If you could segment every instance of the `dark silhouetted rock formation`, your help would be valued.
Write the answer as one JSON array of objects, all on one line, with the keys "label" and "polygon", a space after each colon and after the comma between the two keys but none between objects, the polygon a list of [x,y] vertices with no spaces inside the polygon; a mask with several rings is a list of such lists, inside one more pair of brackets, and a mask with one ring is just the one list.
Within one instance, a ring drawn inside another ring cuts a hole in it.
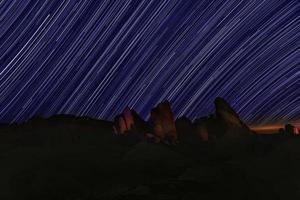
[{"label": "dark silhouetted rock formation", "polygon": [[230,140],[238,140],[243,139],[246,137],[251,136],[252,133],[248,127],[241,120],[239,116],[229,104],[222,98],[218,97],[215,101],[215,114],[207,117],[203,117],[195,120],[194,124],[196,133],[202,141],[206,141],[221,138],[227,138]]},{"label": "dark silhouetted rock formation", "polygon": [[207,118],[202,118],[197,120],[196,119],[195,126],[195,131],[197,136],[203,141],[208,141],[209,139],[209,135],[208,131],[213,129],[208,129],[210,128],[209,124],[209,120],[211,119]]},{"label": "dark silhouetted rock formation", "polygon": [[219,126],[223,128],[225,138],[226,137],[228,137],[232,139],[244,139],[252,134],[252,132],[247,125],[243,122],[241,120],[239,116],[227,102],[223,99],[219,97],[215,99],[216,115],[216,119],[219,124]]},{"label": "dark silhouetted rock formation", "polygon": [[244,125],[242,121],[240,120],[239,116],[232,108],[229,104],[228,102],[227,102],[222,98],[219,97],[215,99],[216,118],[224,123],[227,127],[227,128],[232,127],[243,127]]},{"label": "dark silhouetted rock formation", "polygon": [[146,122],[133,110],[132,110],[128,107],[126,107],[123,112],[123,113],[117,116],[116,116],[113,127],[115,134],[120,135],[127,135],[131,133],[139,133],[146,134],[149,128],[148,127]]},{"label": "dark silhouetted rock formation", "polygon": [[213,140],[218,138],[224,135],[224,128],[222,123],[213,115],[206,117],[202,117],[194,121],[195,132],[198,137],[203,141]]},{"label": "dark silhouetted rock formation", "polygon": [[170,144],[175,144],[179,141],[188,141],[193,144],[195,140],[204,142],[216,140],[220,138],[232,141],[236,141],[247,140],[252,133],[250,129],[242,122],[239,116],[229,104],[222,98],[218,97],[215,101],[215,114],[197,119],[193,122],[185,117],[178,118],[174,123],[174,117],[169,101],[163,101],[151,110],[151,116],[148,123],[143,120],[136,112],[126,107],[122,114],[116,117],[114,128],[116,134],[122,135],[126,135],[132,132],[135,133],[141,133],[146,139],[148,141],[155,143],[163,142]]},{"label": "dark silhouetted rock formation", "polygon": [[295,136],[299,135],[299,129],[291,124],[286,124],[284,128],[280,128],[279,131],[280,134],[290,136]]},{"label": "dark silhouetted rock formation", "polygon": [[178,139],[173,113],[169,102],[168,101],[164,101],[159,104],[155,108],[151,110],[151,121],[153,130],[153,134],[159,138],[160,138],[160,140],[172,143],[176,143]]},{"label": "dark silhouetted rock formation", "polygon": [[124,119],[123,115],[120,115],[115,118],[115,123],[114,127],[113,127],[116,134],[120,134],[122,135],[127,134],[127,133],[129,130],[126,123],[125,118]]},{"label": "dark silhouetted rock formation", "polygon": [[134,121],[132,112],[129,107],[126,107],[123,112],[123,114],[126,124],[126,126],[128,130],[132,130],[132,129],[134,126]]}]

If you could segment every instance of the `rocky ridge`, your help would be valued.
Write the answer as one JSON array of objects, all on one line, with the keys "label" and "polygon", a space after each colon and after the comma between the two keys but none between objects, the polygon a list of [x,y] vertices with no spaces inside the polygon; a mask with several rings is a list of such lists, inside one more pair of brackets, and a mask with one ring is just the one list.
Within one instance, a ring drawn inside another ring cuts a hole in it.
[{"label": "rocky ridge", "polygon": [[148,141],[156,143],[163,142],[169,144],[175,144],[184,140],[198,140],[204,142],[216,140],[220,138],[226,138],[232,140],[243,140],[254,133],[248,127],[240,118],[239,116],[225,99],[218,97],[215,101],[215,113],[209,116],[202,117],[192,121],[184,116],[177,119],[175,119],[170,103],[167,101],[160,102],[156,107],[152,109],[150,119],[146,122],[133,110],[128,107],[125,108],[123,112],[114,119],[114,131],[116,135],[140,134]]}]

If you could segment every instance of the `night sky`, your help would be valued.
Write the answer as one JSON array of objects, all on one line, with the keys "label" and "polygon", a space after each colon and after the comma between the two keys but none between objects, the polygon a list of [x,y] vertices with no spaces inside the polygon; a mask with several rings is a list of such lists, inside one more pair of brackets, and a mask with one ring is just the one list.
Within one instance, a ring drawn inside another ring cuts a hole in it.
[{"label": "night sky", "polygon": [[224,0],[220,1],[204,0],[199,1],[185,0],[84,0],[31,0],[1,0],[0,8],[0,122],[22,122],[36,115],[50,116],[56,114],[70,114],[110,120],[127,105],[139,112],[143,118],[148,118],[150,109],[165,98],[170,101],[177,117],[185,115],[192,119],[212,113],[214,109],[213,101],[218,95],[227,99],[246,122],[252,124],[280,123],[300,121],[300,0],[252,0]]}]

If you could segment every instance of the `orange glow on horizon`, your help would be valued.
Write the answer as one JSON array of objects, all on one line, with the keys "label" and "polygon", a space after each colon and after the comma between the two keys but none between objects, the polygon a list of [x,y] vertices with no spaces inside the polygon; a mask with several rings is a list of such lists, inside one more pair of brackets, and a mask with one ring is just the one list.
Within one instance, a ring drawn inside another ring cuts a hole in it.
[{"label": "orange glow on horizon", "polygon": [[[261,133],[274,133],[279,132],[277,131],[281,128],[284,128],[285,126],[285,124],[268,124],[264,125],[260,125],[254,126],[256,125],[250,126],[250,129],[256,132]],[[289,123],[291,124],[296,127],[299,131],[300,123]]]}]

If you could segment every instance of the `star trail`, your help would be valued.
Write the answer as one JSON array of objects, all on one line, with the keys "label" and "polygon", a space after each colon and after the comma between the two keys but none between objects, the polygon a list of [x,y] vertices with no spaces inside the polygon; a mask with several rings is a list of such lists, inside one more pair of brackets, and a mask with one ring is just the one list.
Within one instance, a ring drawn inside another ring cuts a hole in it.
[{"label": "star trail", "polygon": [[0,5],[0,118],[1,122],[20,122],[25,121],[36,115],[49,116],[56,114],[69,114],[111,120],[128,105],[147,119],[151,108],[164,99],[170,100],[176,116],[186,115],[192,119],[212,113],[214,109],[213,101],[219,95],[228,100],[246,122],[252,124],[296,122],[300,119],[300,2],[296,0],[271,0],[267,1],[217,0],[125,0],[48,0],[42,1],[16,0],[1,0]]}]

